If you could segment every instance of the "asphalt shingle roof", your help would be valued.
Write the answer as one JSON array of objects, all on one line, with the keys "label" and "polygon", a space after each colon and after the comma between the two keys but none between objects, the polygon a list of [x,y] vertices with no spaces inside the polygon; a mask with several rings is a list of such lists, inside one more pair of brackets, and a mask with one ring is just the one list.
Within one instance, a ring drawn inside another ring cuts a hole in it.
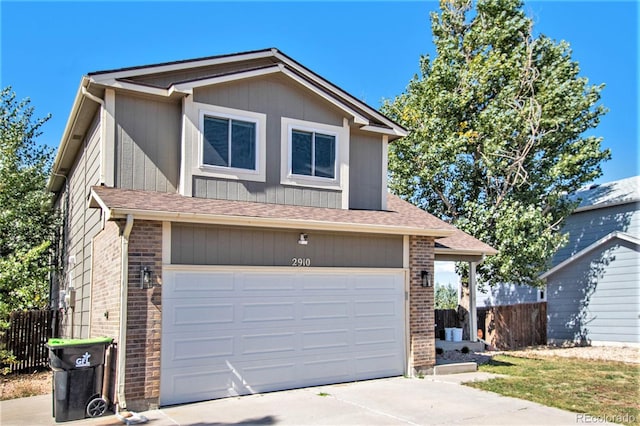
[{"label": "asphalt shingle roof", "polygon": [[347,225],[376,227],[383,233],[387,227],[390,233],[398,234],[400,229],[408,234],[446,236],[438,241],[438,247],[454,250],[473,251],[485,254],[496,254],[495,250],[486,244],[396,196],[388,194],[386,211],[334,209],[239,201],[234,201],[188,197],[176,194],[103,187],[92,187],[93,198],[92,207],[102,206],[117,214],[164,214],[168,216],[188,218],[225,217],[265,219],[290,221],[292,227],[317,224],[337,227]]}]

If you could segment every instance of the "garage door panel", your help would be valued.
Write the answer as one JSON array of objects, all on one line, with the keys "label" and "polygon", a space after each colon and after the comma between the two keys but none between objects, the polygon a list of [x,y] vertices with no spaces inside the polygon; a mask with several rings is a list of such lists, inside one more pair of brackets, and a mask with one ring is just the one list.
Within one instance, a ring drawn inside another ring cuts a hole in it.
[{"label": "garage door panel", "polygon": [[391,344],[400,343],[397,334],[397,330],[393,327],[375,327],[357,328],[354,333],[355,337],[355,345],[370,345]]},{"label": "garage door panel", "polygon": [[350,305],[348,302],[341,300],[327,300],[323,301],[301,302],[302,308],[302,319],[305,320],[332,319],[347,319],[350,315]]},{"label": "garage door panel", "polygon": [[404,280],[402,271],[381,273],[321,273],[296,270],[289,273],[271,273],[267,271],[205,272],[168,271],[162,276],[167,284],[163,288],[163,325],[161,363],[161,404],[165,405],[238,395],[403,374],[404,370]]},{"label": "garage door panel", "polygon": [[259,322],[265,325],[278,325],[272,323],[283,322],[281,321],[289,322],[295,320],[296,316],[296,307],[294,301],[289,302],[251,303],[243,303],[240,305],[241,319],[242,323],[253,322]]},{"label": "garage door panel", "polygon": [[323,349],[328,350],[334,350],[348,348],[352,339],[352,332],[348,329],[345,328],[341,329],[335,329],[311,331],[301,331],[301,349],[304,351],[315,351]]},{"label": "garage door panel", "polygon": [[184,361],[192,364],[198,360],[209,360],[215,358],[226,358],[233,355],[234,351],[234,340],[233,336],[224,336],[222,337],[214,337],[194,338],[190,339],[184,338],[179,338],[172,341],[172,350],[173,354],[170,359],[175,362]]},{"label": "garage door panel", "polygon": [[357,377],[361,380],[387,376],[397,375],[397,370],[390,367],[402,361],[401,357],[394,353],[388,352],[384,352],[365,356],[355,356],[355,361],[354,363]]},{"label": "garage door panel", "polygon": [[395,277],[391,280],[389,276],[381,275],[369,274],[364,276],[356,276],[352,277],[354,284],[354,288],[358,290],[372,290],[380,292],[392,291],[398,287],[398,285],[402,285],[402,279]]},{"label": "garage door panel", "polygon": [[200,272],[175,272],[172,279],[163,285],[168,285],[167,291],[173,296],[180,298],[184,297],[191,298],[196,298],[203,294],[208,295],[214,292],[233,292],[235,289],[235,274],[230,272],[228,273],[217,273],[213,279],[210,273]]},{"label": "garage door panel", "polygon": [[284,357],[288,351],[290,353],[295,352],[298,345],[297,340],[297,336],[294,332],[282,333],[273,332],[271,333],[266,333],[250,335],[246,335],[241,338],[241,346],[239,350],[239,356],[252,355],[284,353]]},{"label": "garage door panel", "polygon": [[313,290],[324,294],[329,293],[333,294],[337,291],[350,289],[350,281],[348,276],[343,276],[337,275],[331,276],[327,276],[327,274],[318,274],[310,273],[302,275],[301,286],[301,290]]}]

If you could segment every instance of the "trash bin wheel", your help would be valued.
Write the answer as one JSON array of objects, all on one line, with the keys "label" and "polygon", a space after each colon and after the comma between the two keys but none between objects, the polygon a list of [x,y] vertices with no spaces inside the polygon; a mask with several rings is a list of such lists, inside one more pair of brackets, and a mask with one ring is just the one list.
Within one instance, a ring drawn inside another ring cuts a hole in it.
[{"label": "trash bin wheel", "polygon": [[98,417],[102,416],[105,412],[107,408],[107,403],[105,399],[99,397],[91,400],[87,405],[86,412],[89,417]]}]

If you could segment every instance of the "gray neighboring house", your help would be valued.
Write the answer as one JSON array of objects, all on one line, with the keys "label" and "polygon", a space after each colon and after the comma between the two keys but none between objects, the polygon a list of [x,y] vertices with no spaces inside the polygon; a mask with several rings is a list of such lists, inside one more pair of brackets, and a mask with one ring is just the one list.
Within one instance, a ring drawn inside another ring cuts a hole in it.
[{"label": "gray neighboring house", "polygon": [[547,335],[550,343],[561,343],[566,341],[605,345],[623,345],[640,346],[640,237],[640,177],[636,176],[600,185],[593,185],[575,193],[574,197],[580,200],[580,204],[565,223],[563,231],[569,234],[569,243],[555,254],[553,261],[553,267],[541,276],[546,279],[548,326]]},{"label": "gray neighboring house", "polygon": [[389,376],[421,374],[435,365],[433,269],[435,259],[465,261],[472,265],[496,250],[387,192],[387,145],[407,134],[404,128],[274,48],[249,52],[89,73],[82,77],[48,182],[65,220],[57,258],[62,272],[51,285],[59,294],[63,336],[77,338],[110,336],[118,343],[113,352],[116,366],[108,399],[131,410],[268,391]]}]

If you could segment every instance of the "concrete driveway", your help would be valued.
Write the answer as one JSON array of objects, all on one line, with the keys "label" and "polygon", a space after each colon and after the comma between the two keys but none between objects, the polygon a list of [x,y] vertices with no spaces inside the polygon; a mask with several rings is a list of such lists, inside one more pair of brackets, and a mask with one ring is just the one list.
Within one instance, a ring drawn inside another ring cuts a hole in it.
[{"label": "concrete driveway", "polygon": [[[232,425],[435,425],[439,424],[490,425],[574,425],[580,421],[577,414],[517,399],[505,397],[459,385],[463,381],[479,380],[488,378],[488,374],[476,372],[444,376],[430,376],[424,379],[391,378],[278,392],[169,407],[142,413],[149,419],[149,425],[160,426],[191,425],[195,426]],[[0,422],[3,426],[16,425],[50,425],[54,423],[51,413],[51,395],[0,402]],[[114,415],[99,418],[63,423],[67,425],[116,425],[121,424]]]}]

